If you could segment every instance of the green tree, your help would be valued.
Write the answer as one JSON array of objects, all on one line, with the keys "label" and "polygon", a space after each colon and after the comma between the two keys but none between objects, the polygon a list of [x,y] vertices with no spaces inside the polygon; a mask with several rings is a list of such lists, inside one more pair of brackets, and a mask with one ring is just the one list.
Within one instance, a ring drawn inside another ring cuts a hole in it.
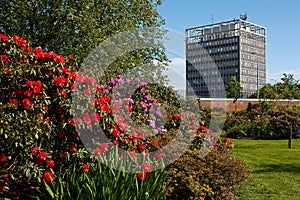
[{"label": "green tree", "polygon": [[[0,32],[6,35],[18,35],[25,39],[32,42],[31,46],[40,46],[47,51],[53,51],[60,54],[67,55],[75,55],[82,58],[78,60],[81,61],[88,55],[90,51],[100,43],[116,34],[131,30],[136,28],[161,27],[164,23],[164,21],[157,11],[157,7],[161,4],[161,0],[124,0],[120,1],[108,0],[92,0],[88,1],[80,0],[48,0],[44,1],[40,0],[31,0],[27,1],[17,0],[2,0],[0,8]],[[153,59],[162,62],[167,61],[163,46],[157,45],[152,48],[147,48],[127,53],[110,66],[109,75],[105,80],[109,80],[112,77],[136,66],[153,63]],[[157,31],[154,35],[149,37],[148,42],[158,41],[163,38],[164,31]],[[152,65],[148,72],[156,72],[156,74],[160,74],[162,68]],[[128,39],[127,41],[123,40],[122,44],[131,41]],[[146,38],[142,35],[148,33],[140,33],[142,38]],[[128,34],[128,38],[135,37]]]},{"label": "green tree", "polygon": [[240,83],[236,78],[234,75],[227,84],[226,91],[226,97],[229,98],[234,98],[233,103],[235,103],[235,111],[237,108],[237,103],[236,105],[237,100],[240,96],[240,95],[242,88]]},{"label": "green tree", "polygon": [[294,75],[292,74],[283,74],[283,76],[281,79],[282,83],[279,84],[279,91],[282,98],[291,100],[294,99],[300,99],[299,90],[297,86],[299,80],[295,80]]},{"label": "green tree", "polygon": [[267,99],[278,99],[279,97],[278,91],[277,90],[278,86],[276,85],[266,84],[265,86],[260,89],[259,94],[260,98]]}]

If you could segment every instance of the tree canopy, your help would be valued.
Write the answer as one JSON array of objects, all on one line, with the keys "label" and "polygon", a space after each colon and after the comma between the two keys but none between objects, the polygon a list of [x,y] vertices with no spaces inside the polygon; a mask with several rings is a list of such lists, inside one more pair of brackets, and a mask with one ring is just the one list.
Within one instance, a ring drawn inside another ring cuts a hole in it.
[{"label": "tree canopy", "polygon": [[300,88],[298,84],[299,82],[300,81],[295,79],[293,74],[283,74],[283,77],[281,78],[281,82],[277,83],[273,85],[269,84],[267,84],[262,88],[260,90],[260,98],[271,99],[291,99],[289,100],[296,99],[300,99]]},{"label": "tree canopy", "polygon": [[[104,40],[118,33],[140,27],[147,27],[156,26],[160,27],[164,22],[156,9],[162,2],[159,0],[124,0],[120,1],[106,0],[92,0],[88,1],[78,0],[48,0],[44,1],[38,0],[28,0],[30,1],[15,0],[11,1],[3,0],[0,7],[0,32],[6,35],[18,35],[32,42],[32,46],[41,46],[44,50],[49,50],[66,55],[77,55],[83,58],[89,53],[91,49]],[[165,61],[166,59],[162,51],[152,50],[149,56],[158,58]],[[160,38],[162,35],[158,35]]]},{"label": "tree canopy", "polygon": [[233,76],[227,84],[226,93],[226,97],[229,98],[233,98],[234,100],[235,103],[236,101],[240,96],[240,93],[242,89],[242,88],[239,81],[237,80],[235,76]]}]

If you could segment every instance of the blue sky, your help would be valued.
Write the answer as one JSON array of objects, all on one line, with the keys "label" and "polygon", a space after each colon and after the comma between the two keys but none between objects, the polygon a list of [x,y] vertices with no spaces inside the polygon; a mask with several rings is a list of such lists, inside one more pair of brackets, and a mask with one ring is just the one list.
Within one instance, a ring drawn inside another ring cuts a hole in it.
[{"label": "blue sky", "polygon": [[[198,26],[210,24],[212,21],[212,14],[214,23],[231,20],[235,18],[239,18],[240,14],[247,13],[248,15],[248,21],[265,27],[267,28],[267,82],[275,83],[275,79],[278,83],[283,73],[292,73],[296,79],[300,79],[300,1],[296,0],[277,1],[265,0],[162,0],[162,5],[158,7],[158,11],[166,21],[165,28],[177,31],[182,34],[185,34],[185,29]],[[173,65],[182,68],[183,61],[180,63],[178,59],[174,59]]]}]

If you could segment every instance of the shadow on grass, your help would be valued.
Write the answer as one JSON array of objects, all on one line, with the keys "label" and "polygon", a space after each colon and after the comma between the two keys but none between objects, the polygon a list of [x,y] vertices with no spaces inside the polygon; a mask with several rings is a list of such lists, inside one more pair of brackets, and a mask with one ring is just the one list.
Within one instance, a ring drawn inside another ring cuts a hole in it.
[{"label": "shadow on grass", "polygon": [[261,166],[260,164],[260,169],[254,169],[253,173],[258,173],[275,172],[287,172],[296,173],[300,174],[300,168],[299,164],[266,164],[262,164]]}]

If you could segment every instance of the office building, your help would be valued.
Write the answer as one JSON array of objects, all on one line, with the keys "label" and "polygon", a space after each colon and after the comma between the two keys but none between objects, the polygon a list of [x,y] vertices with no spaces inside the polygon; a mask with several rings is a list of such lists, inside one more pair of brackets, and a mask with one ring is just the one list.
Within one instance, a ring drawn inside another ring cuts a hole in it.
[{"label": "office building", "polygon": [[240,19],[235,19],[230,21],[218,23],[192,28],[186,29],[186,78],[188,83],[186,91],[188,96],[196,94],[199,97],[214,97],[216,98],[225,97],[225,90],[227,83],[234,75],[243,88],[240,95],[241,98],[247,98],[257,92],[259,88],[263,87],[266,83],[266,28],[247,21],[247,15],[241,15]]}]

